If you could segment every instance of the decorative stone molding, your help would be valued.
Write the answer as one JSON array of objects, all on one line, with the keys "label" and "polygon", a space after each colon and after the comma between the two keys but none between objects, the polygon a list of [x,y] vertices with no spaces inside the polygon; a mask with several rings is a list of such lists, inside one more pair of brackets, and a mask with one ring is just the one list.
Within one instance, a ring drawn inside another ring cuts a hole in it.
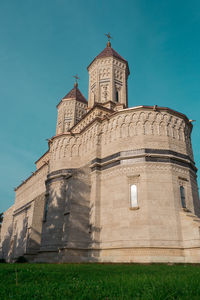
[{"label": "decorative stone molding", "polygon": [[[137,111],[129,110],[121,111],[117,113],[110,113],[109,110],[104,110],[97,108],[90,112],[72,131],[76,135],[60,136],[53,140],[53,144],[51,150],[53,161],[69,157],[75,157],[87,155],[97,147],[100,143],[103,148],[113,142],[121,142],[130,138],[136,138],[142,136],[154,136],[158,142],[163,137],[167,139],[169,145],[173,142],[173,149],[175,144],[177,144],[178,149],[183,149],[185,153],[193,160],[193,156],[191,144],[191,129],[187,123],[181,118],[165,112],[151,111],[147,111],[143,109]],[[87,131],[83,130],[87,127]]]},{"label": "decorative stone molding", "polygon": [[105,170],[105,171],[101,173],[101,178],[104,179],[111,177],[121,176],[123,174],[127,176],[134,176],[134,175],[139,173],[140,174],[144,172],[145,172],[146,169],[149,169],[155,172],[158,171],[158,172],[163,171],[174,171],[174,172],[186,175],[188,175],[189,171],[189,170],[183,167],[177,167],[170,164],[163,165],[162,163],[153,164],[151,163],[142,163],[132,166],[126,166],[113,168],[109,170]]}]

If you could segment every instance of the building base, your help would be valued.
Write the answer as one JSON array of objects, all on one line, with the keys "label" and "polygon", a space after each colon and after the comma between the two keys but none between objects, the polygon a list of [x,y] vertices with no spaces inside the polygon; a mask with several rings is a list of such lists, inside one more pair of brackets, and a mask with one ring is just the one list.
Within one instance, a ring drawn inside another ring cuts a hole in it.
[{"label": "building base", "polygon": [[86,262],[97,263],[200,263],[200,248],[167,248],[149,247],[144,248],[135,248],[101,249],[75,249],[69,248],[59,249],[59,251],[42,251],[34,257],[30,255],[30,260],[27,255],[27,258],[32,262],[55,263],[82,263]]}]

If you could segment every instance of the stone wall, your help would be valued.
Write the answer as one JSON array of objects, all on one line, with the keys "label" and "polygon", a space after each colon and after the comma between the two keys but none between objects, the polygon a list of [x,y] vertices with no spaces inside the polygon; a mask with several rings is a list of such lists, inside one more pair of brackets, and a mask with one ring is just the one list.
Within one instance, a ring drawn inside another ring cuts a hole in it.
[{"label": "stone wall", "polygon": [[38,196],[45,192],[46,189],[45,182],[47,176],[48,170],[48,165],[46,164],[39,169],[30,177],[26,180],[16,189],[15,208],[16,210],[24,205],[25,205],[30,201],[31,201]]},{"label": "stone wall", "polygon": [[13,229],[13,215],[14,205],[4,212],[4,217],[1,229],[1,233],[0,252],[0,257],[6,259],[8,259],[9,249],[10,249],[10,245]]},{"label": "stone wall", "polygon": [[31,226],[27,229],[29,230],[28,234],[27,249],[26,253],[27,255],[31,255],[36,253],[39,251],[41,243],[42,232],[42,228],[44,217],[44,211],[46,196],[45,198],[45,193],[43,193],[35,198],[33,204],[34,205],[33,208],[32,221]]},{"label": "stone wall", "polygon": [[44,155],[42,155],[35,163],[37,171],[39,169],[46,164],[48,164],[49,160],[49,151],[45,152],[47,153],[44,153]]},{"label": "stone wall", "polygon": [[42,221],[44,210],[44,194],[46,190],[45,183],[46,178],[48,170],[48,165],[44,165],[39,169],[30,177],[19,186],[16,190],[16,195],[15,204],[4,213],[4,218],[2,226],[1,235],[1,242],[2,255],[6,260],[10,261],[14,261],[18,257],[23,255],[29,252],[31,253],[39,250],[41,237]]},{"label": "stone wall", "polygon": [[[47,252],[57,251],[63,248],[88,248],[91,242],[89,233],[90,227],[89,221],[90,219],[90,184],[89,171],[87,167],[74,170],[62,170],[50,173],[47,180],[46,209],[45,218],[43,224],[41,250],[43,252]],[[48,261],[48,254],[47,259]]]}]

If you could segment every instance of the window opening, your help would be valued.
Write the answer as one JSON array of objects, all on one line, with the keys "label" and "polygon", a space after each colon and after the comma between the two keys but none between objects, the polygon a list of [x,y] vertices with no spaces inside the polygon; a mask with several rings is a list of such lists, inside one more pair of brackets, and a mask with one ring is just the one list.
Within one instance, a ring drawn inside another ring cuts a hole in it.
[{"label": "window opening", "polygon": [[46,199],[45,208],[44,217],[44,221],[46,221],[48,210],[48,199]]},{"label": "window opening", "polygon": [[181,202],[182,208],[186,208],[185,194],[185,190],[183,186],[180,186],[180,192]]},{"label": "window opening", "polygon": [[119,91],[116,91],[116,102],[119,102]]},{"label": "window opening", "polygon": [[139,207],[138,206],[137,191],[137,186],[135,185],[131,185],[130,188],[130,192],[131,196],[130,198],[131,204],[130,202],[131,208]]}]

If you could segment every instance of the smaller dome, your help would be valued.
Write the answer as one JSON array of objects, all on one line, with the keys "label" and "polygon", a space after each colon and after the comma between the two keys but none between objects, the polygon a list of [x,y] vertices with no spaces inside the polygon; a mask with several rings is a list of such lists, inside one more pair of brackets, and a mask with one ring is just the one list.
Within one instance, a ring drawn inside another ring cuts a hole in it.
[{"label": "smaller dome", "polygon": [[70,99],[68,100],[74,99],[76,100],[84,103],[87,104],[87,100],[86,99],[83,95],[78,88],[78,85],[77,82],[74,86],[74,87],[69,93],[65,95],[62,99]]}]

